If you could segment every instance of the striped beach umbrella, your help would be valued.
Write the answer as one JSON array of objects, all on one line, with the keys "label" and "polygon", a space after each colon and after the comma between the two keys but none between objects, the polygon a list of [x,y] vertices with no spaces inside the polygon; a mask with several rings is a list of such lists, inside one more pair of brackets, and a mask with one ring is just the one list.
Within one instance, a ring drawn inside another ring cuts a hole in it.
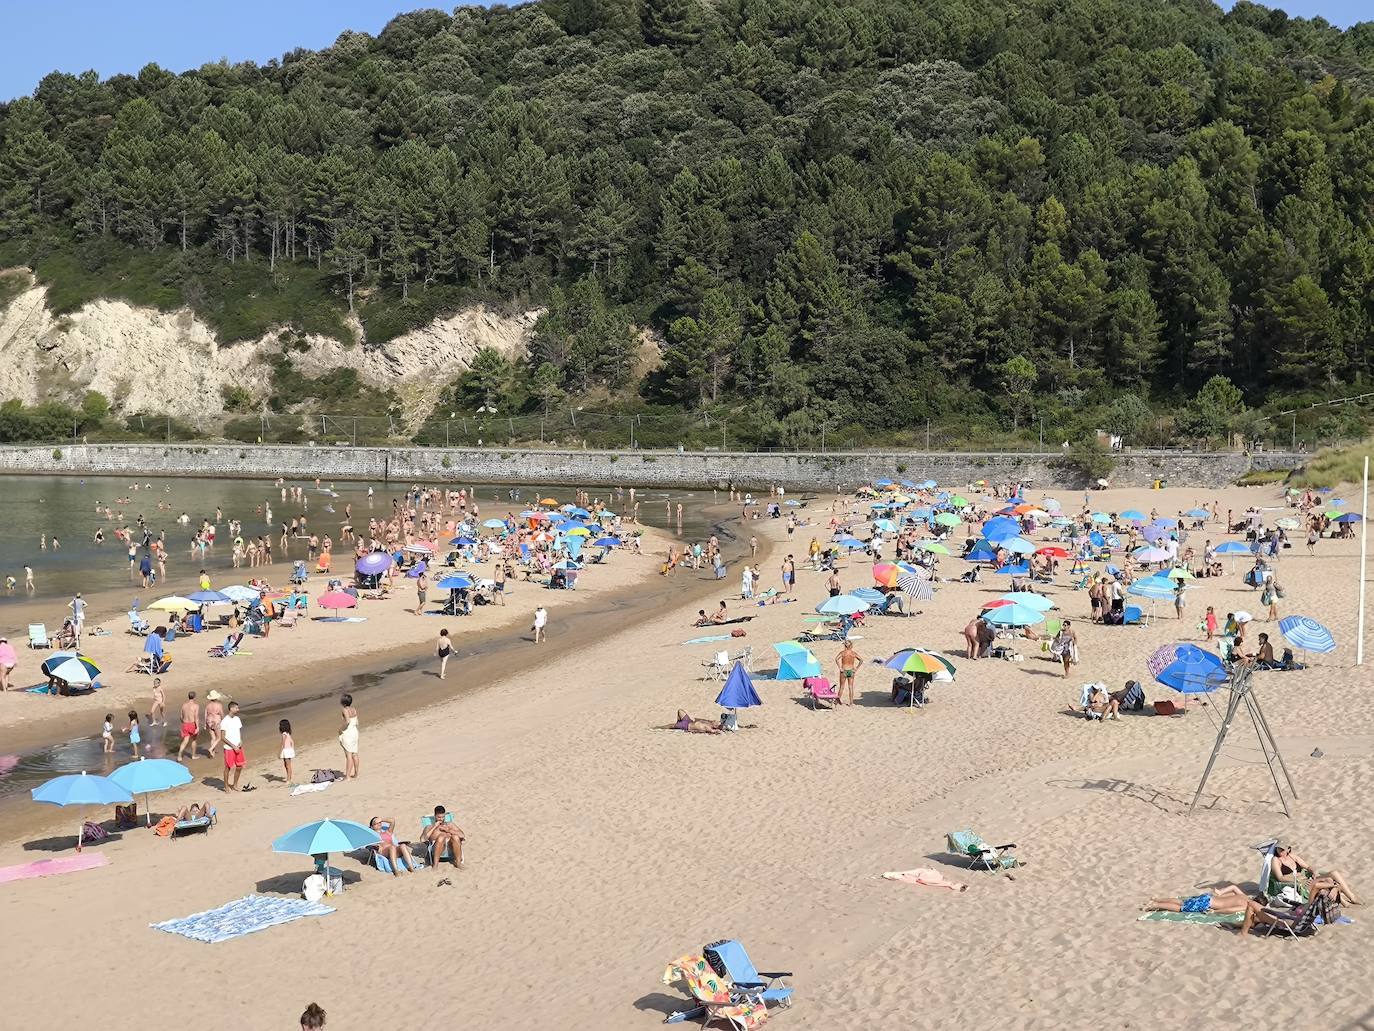
[{"label": "striped beach umbrella", "polygon": [[1336,643],[1329,629],[1309,616],[1293,615],[1280,620],[1279,627],[1285,638],[1296,647],[1310,652],[1325,653],[1335,650]]}]

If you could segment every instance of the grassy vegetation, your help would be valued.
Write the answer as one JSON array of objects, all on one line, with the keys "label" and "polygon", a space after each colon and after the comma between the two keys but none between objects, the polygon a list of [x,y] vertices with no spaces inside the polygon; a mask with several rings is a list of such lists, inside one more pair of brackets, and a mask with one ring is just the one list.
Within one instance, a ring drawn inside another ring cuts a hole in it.
[{"label": "grassy vegetation", "polygon": [[1341,484],[1358,483],[1362,480],[1364,460],[1366,456],[1374,458],[1374,438],[1350,446],[1324,450],[1316,453],[1306,467],[1298,473],[1296,480],[1298,485],[1306,487],[1335,487]]},{"label": "grassy vegetation", "polygon": [[364,327],[369,344],[381,344],[477,303],[491,303],[494,296],[470,288],[448,285],[432,285],[426,289],[413,288],[408,299],[402,300],[398,291],[376,291],[358,306],[358,316]]},{"label": "grassy vegetation", "polygon": [[1240,486],[1262,486],[1282,483],[1290,477],[1292,471],[1284,470],[1276,470],[1268,471],[1254,470],[1241,477],[1236,484]]},{"label": "grassy vegetation", "polygon": [[25,276],[20,272],[0,273],[0,310],[5,309],[25,288],[27,284]]}]

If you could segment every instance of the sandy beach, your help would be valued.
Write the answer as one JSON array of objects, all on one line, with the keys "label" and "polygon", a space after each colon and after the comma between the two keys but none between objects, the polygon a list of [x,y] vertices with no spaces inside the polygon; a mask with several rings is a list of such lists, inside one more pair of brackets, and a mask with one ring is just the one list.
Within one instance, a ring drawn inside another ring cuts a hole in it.
[{"label": "sandy beach", "polygon": [[[170,842],[139,829],[99,845],[109,866],[0,886],[0,913],[24,980],[8,1002],[15,1027],[49,1024],[74,983],[111,1030],[189,1022],[203,1029],[289,1028],[311,1000],[326,1008],[331,1031],[408,1021],[439,1027],[653,1028],[688,999],[659,980],[666,963],[719,938],[741,938],[760,969],[792,970],[796,1005],[771,1017],[770,1027],[823,1029],[931,1027],[987,1022],[1035,1029],[1215,1026],[1356,1028],[1374,1020],[1368,908],[1308,941],[1239,939],[1231,928],[1138,921],[1140,903],[1229,881],[1253,887],[1260,861],[1251,845],[1281,835],[1321,869],[1342,869],[1357,889],[1374,896],[1374,751],[1369,668],[1354,666],[1359,541],[1322,540],[1311,557],[1298,537],[1278,563],[1283,614],[1310,614],[1331,628],[1340,646],[1302,671],[1257,674],[1256,685],[1300,796],[1285,819],[1248,721],[1237,724],[1196,814],[1184,815],[1217,731],[1215,702],[1175,719],[1139,713],[1092,725],[1069,712],[1083,682],[1142,680],[1149,700],[1178,697],[1149,678],[1144,661],[1161,643],[1200,640],[1195,624],[1210,603],[1220,614],[1244,607],[1282,645],[1240,572],[1195,582],[1182,623],[1165,602],[1147,627],[1091,626],[1088,599],[1064,571],[1046,592],[1079,632],[1081,659],[1069,677],[1031,641],[1018,643],[1025,661],[964,660],[962,629],[981,604],[1010,588],[1006,576],[943,585],[914,618],[870,617],[854,642],[866,661],[914,644],[941,650],[959,667],[955,683],[933,685],[931,704],[913,712],[889,702],[890,672],[865,661],[854,706],[813,712],[796,681],[755,680],[764,706],[741,711],[739,733],[711,736],[664,730],[679,709],[714,720],[717,684],[699,679],[713,650],[753,646],[756,671],[777,666],[770,644],[796,636],[825,595],[825,576],[800,563],[795,603],[758,606],[740,601],[737,561],[717,592],[750,621],[743,640],[691,645],[694,613],[714,586],[685,571],[681,598],[640,619],[610,611],[587,621],[542,664],[466,683],[463,660],[449,666],[453,697],[380,722],[363,717],[360,779],[296,797],[262,777],[276,762],[249,738],[256,793],[227,797],[214,790],[216,763],[194,765],[201,782],[154,799],[159,812],[205,797],[220,810],[211,834]],[[271,839],[312,818],[394,816],[410,839],[436,803],[449,807],[467,833],[467,864],[393,878],[337,855],[349,885],[330,913],[210,946],[148,928],[149,924],[210,909],[251,892],[298,895],[309,860],[270,852]],[[439,622],[404,613],[414,596],[403,584],[396,599],[365,609],[367,625],[305,625],[258,642],[238,692],[279,671],[342,661],[337,631],[349,632],[346,662],[365,662],[368,646],[426,654]],[[1094,509],[1175,512],[1217,499],[1222,510],[1281,506],[1279,488],[1095,492]],[[35,815],[0,832],[0,867],[70,852],[72,814],[31,805]],[[734,532],[765,539],[762,587],[779,586],[781,558],[828,536],[829,498],[799,510],[822,525],[800,527],[788,542],[782,520],[754,520]],[[618,554],[576,593],[538,591],[554,625],[596,592],[626,592],[657,574],[657,562]],[[1010,876],[972,871],[943,855],[945,833],[968,826],[995,842],[1015,842],[1027,865]],[[180,676],[167,680],[169,703],[225,674],[197,639],[176,652]],[[147,678],[113,683],[81,717],[146,702]],[[481,610],[482,634],[512,632],[535,603],[528,589],[505,610]],[[883,871],[930,867],[969,890],[958,893],[882,880]],[[298,748],[298,768],[340,767],[340,747],[325,735]],[[872,585],[871,564],[853,558],[839,573],[845,590]],[[0,698],[0,731],[15,727],[34,699]],[[138,643],[120,633],[105,639],[111,667]],[[833,681],[838,643],[812,646]],[[1189,542],[1230,540],[1214,522]],[[938,575],[956,578],[967,564],[945,557]]]}]

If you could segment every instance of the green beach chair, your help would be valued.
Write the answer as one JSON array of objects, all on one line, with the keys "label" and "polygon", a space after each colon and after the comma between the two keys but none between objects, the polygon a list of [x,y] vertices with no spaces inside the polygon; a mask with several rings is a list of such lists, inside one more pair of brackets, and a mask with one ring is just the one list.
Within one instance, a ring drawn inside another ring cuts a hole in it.
[{"label": "green beach chair", "polygon": [[1014,843],[995,846],[990,846],[979,836],[971,830],[950,832],[946,837],[947,850],[952,854],[969,860],[973,869],[1000,870],[1017,868],[1020,864],[1016,856],[1008,854],[1017,847]]}]

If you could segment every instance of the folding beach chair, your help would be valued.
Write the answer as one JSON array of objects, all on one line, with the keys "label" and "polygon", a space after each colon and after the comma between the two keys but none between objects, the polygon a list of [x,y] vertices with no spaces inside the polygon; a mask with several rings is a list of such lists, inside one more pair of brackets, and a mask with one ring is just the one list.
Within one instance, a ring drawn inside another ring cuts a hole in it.
[{"label": "folding beach chair", "polygon": [[746,646],[736,655],[729,659],[729,665],[731,669],[736,662],[742,663],[746,671],[752,672],[752,646]]},{"label": "folding beach chair", "polygon": [[727,651],[720,651],[715,653],[713,659],[701,663],[706,671],[700,679],[707,680],[725,680],[733,666]]},{"label": "folding beach chair", "polygon": [[948,833],[946,840],[948,853],[968,859],[972,868],[991,870],[1011,869],[1019,866],[1019,860],[1013,855],[1008,854],[1017,847],[1014,843],[995,846],[990,846],[979,836],[970,830]]},{"label": "folding beach chair", "polygon": [[[451,856],[452,847],[448,840],[444,842],[443,852],[435,855],[435,842],[424,840],[423,832],[433,825],[434,819],[432,815],[421,816],[421,838],[423,846],[424,859],[431,865],[436,865],[446,857]],[[446,813],[444,819],[446,823],[452,822],[453,813]]]},{"label": "folding beach chair", "polygon": [[719,1022],[738,1031],[752,1031],[767,1020],[768,1012],[765,1003],[758,998],[760,991],[750,992],[739,988],[727,977],[716,974],[704,957],[698,954],[691,954],[680,958],[669,964],[662,977],[663,983],[669,985],[681,981],[698,1006],[694,1009],[670,1014],[664,1023],[673,1023],[704,1014],[703,1028]]},{"label": "folding beach chair", "polygon": [[146,621],[141,618],[135,610],[129,610],[128,615],[130,625],[128,633],[141,637],[146,636],[150,629],[150,625]]},{"label": "folding beach chair", "polygon": [[1324,889],[1315,894],[1310,901],[1288,910],[1265,907],[1264,911],[1266,915],[1273,918],[1272,922],[1255,922],[1253,929],[1266,938],[1275,934],[1295,938],[1315,937],[1319,929],[1318,922],[1329,923],[1329,889]]},{"label": "folding beach chair", "polygon": [[173,840],[179,837],[197,833],[208,833],[211,828],[217,821],[217,809],[211,807],[207,814],[193,819],[178,821],[174,824],[170,836]]},{"label": "folding beach chair", "polygon": [[41,648],[50,648],[51,644],[44,624],[28,624],[28,647],[32,649]]},{"label": "folding beach chair", "polygon": [[785,978],[793,976],[791,972],[761,972],[756,969],[742,943],[736,940],[724,940],[707,945],[704,950],[704,958],[716,973],[728,977],[737,991],[744,992],[758,991],[756,998],[767,1006],[771,1004],[781,1008],[791,1007],[794,989],[786,984]]},{"label": "folding beach chair", "polygon": [[834,703],[838,702],[840,696],[837,688],[833,686],[827,678],[821,677],[807,677],[803,685],[808,693],[813,711],[818,708],[817,702],[822,701],[830,703],[829,708],[833,708]]}]

